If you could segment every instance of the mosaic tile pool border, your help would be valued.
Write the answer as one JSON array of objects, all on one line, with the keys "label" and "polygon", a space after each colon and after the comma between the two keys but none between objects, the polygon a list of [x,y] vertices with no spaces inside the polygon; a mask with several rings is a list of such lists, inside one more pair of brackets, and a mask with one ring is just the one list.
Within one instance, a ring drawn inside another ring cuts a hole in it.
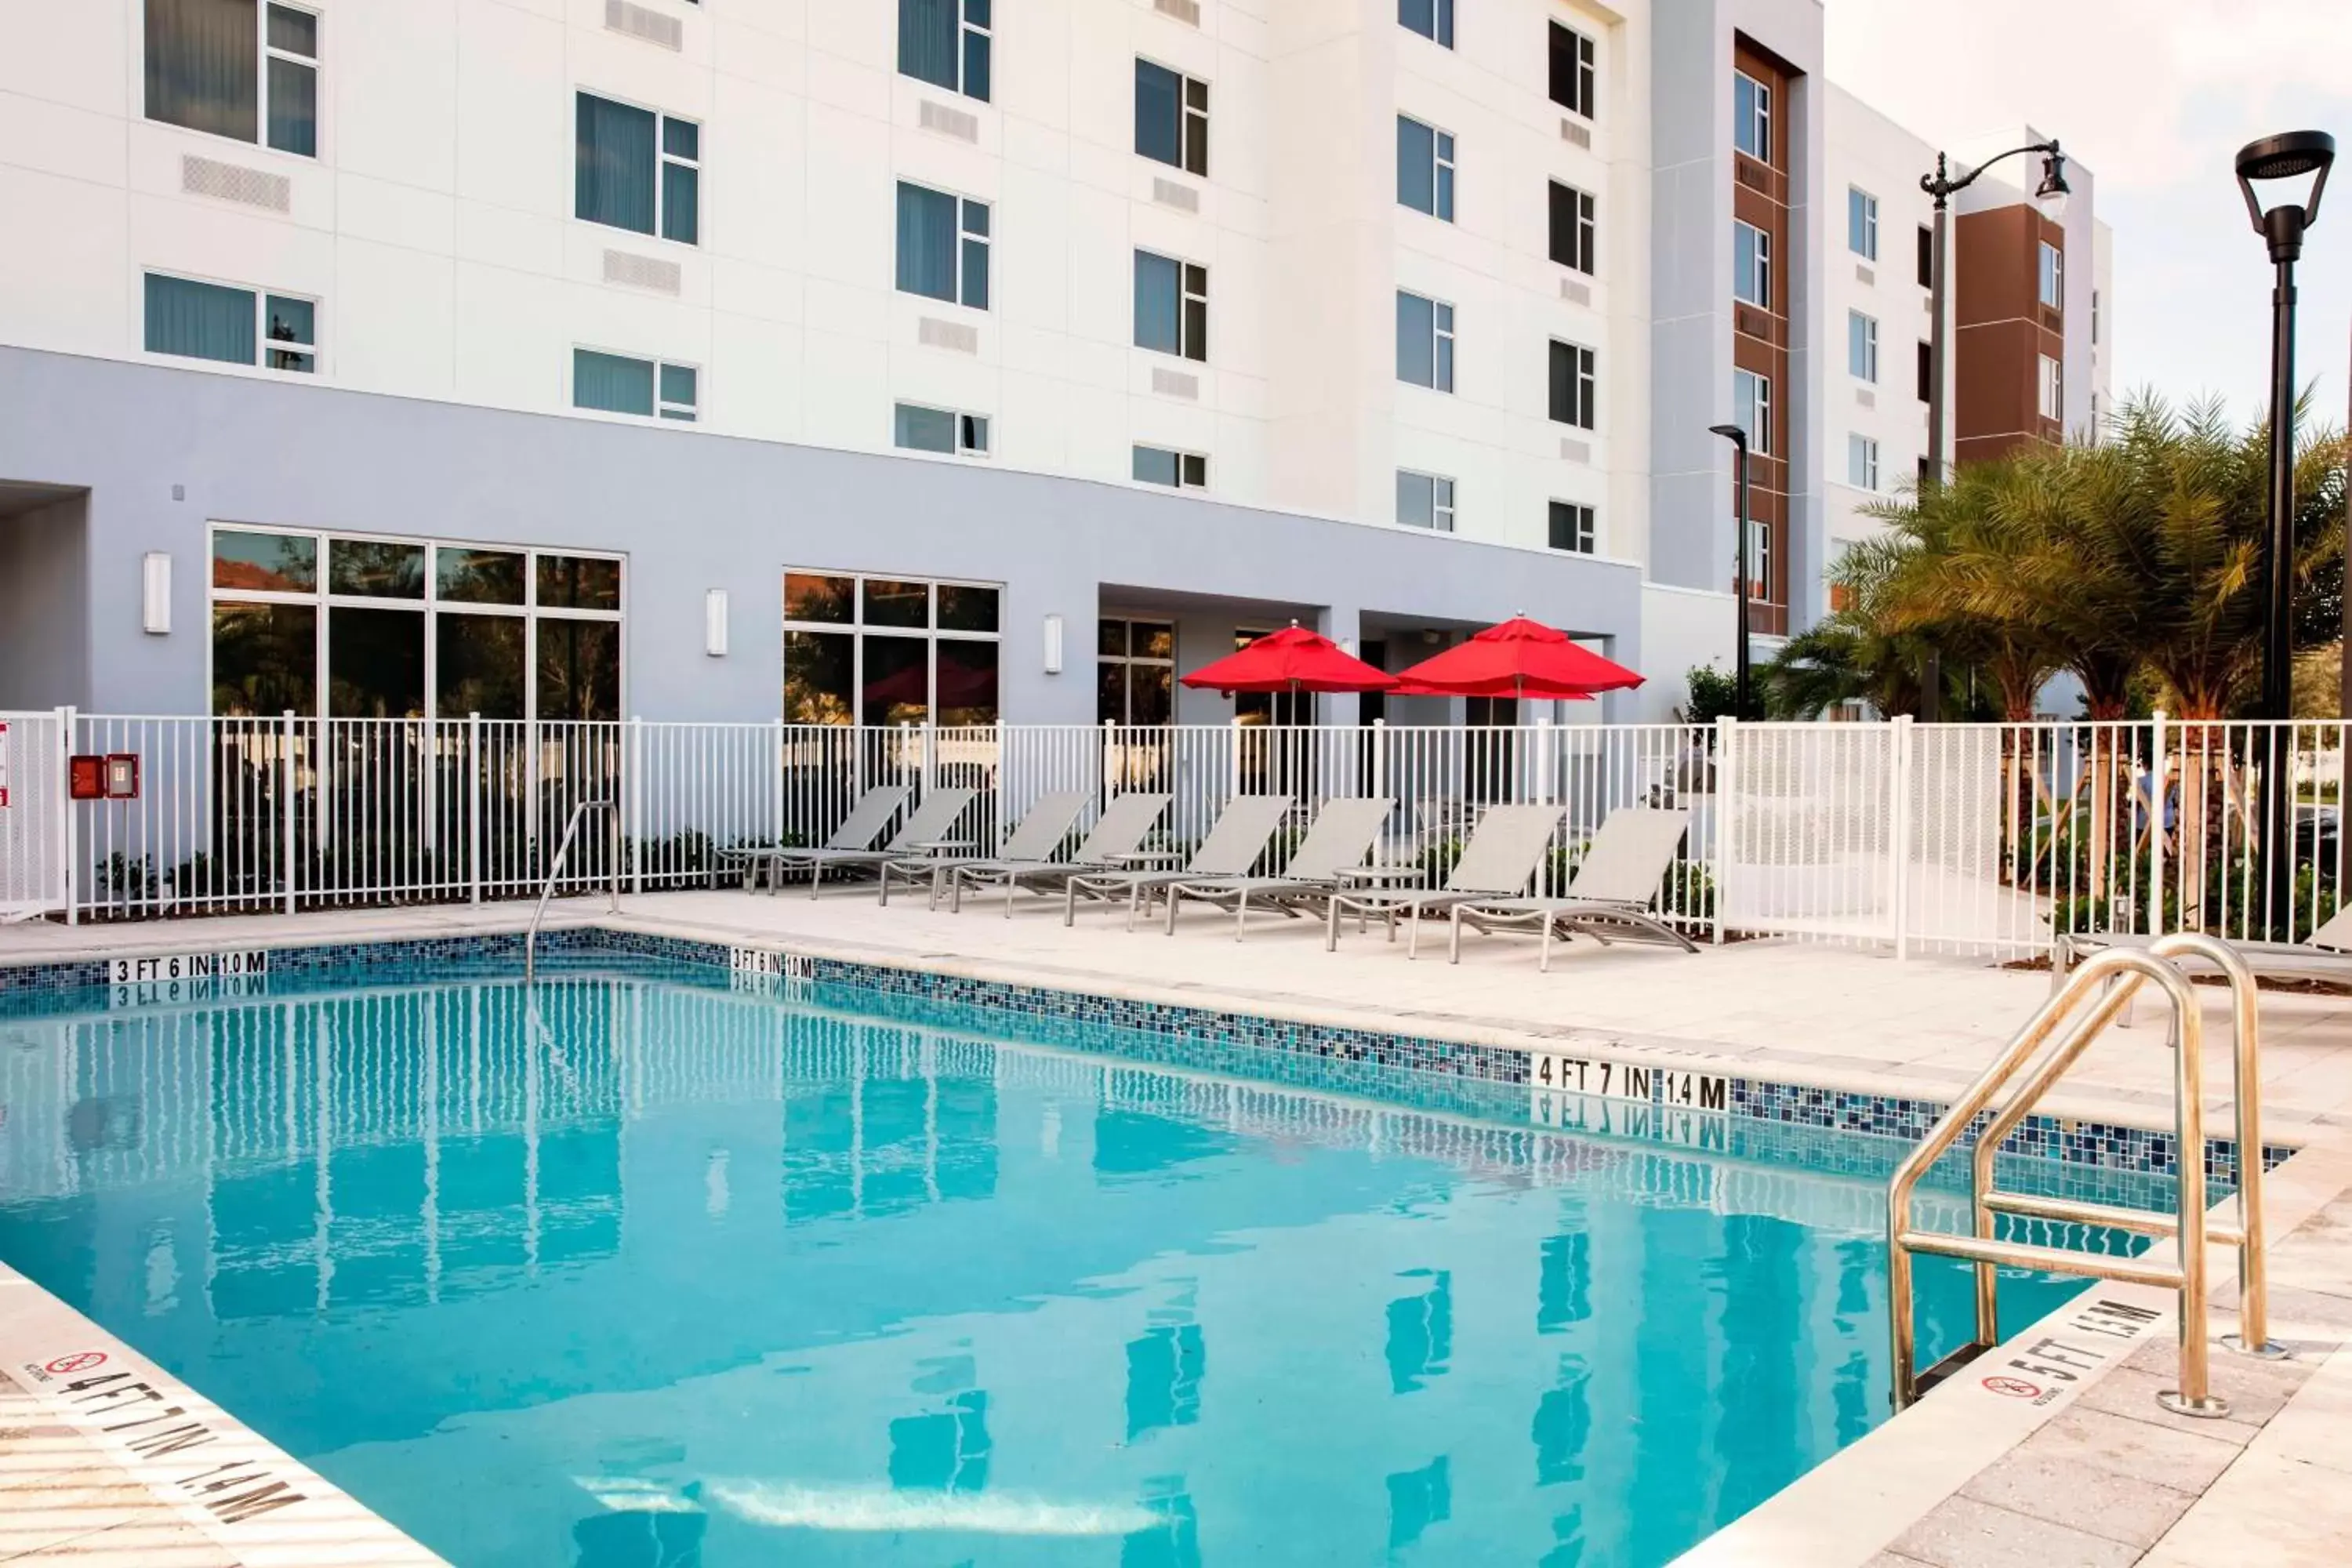
[{"label": "mosaic tile pool border", "polygon": [[[965,977],[877,963],[801,953],[803,979],[891,996],[1014,1014],[1034,1025],[1066,1026],[1073,1033],[1097,1026],[1242,1047],[1251,1049],[1514,1086],[1528,1084],[1529,1057],[1524,1049]],[[1917,1141],[1947,1110],[1940,1102],[1726,1075],[1727,1115],[1732,1119]],[[2168,1131],[2038,1115],[2028,1117],[2003,1143],[2001,1153],[2115,1171],[2163,1175],[2178,1173],[2177,1137]],[[445,937],[266,947],[270,973],[296,973],[391,963],[443,963],[520,956],[521,938],[514,933],[469,933]],[[577,925],[541,932],[542,950],[569,958],[620,953],[727,969],[734,945],[790,954],[793,949],[771,943],[731,944],[640,931]],[[109,984],[106,961],[0,966],[0,998]],[[2209,1180],[2235,1183],[2239,1161],[2234,1140],[2208,1138],[2204,1161]],[[2273,1168],[2294,1151],[2290,1146],[2264,1145],[2264,1169]],[[1654,1104],[1664,1106],[1662,1083],[1654,1086]]]}]

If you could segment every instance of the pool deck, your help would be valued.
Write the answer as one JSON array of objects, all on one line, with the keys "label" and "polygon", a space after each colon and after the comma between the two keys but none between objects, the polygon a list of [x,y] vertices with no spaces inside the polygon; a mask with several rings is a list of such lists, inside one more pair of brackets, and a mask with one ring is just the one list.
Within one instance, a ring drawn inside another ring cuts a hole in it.
[{"label": "pool deck", "polygon": [[[2227,1422],[2173,1418],[2152,1403],[2173,1362],[2170,1296],[2141,1288],[2103,1285],[2095,1298],[2135,1310],[2136,1335],[2107,1357],[2063,1312],[1986,1360],[1991,1366],[2036,1343],[2072,1345],[2092,1363],[2026,1398],[1958,1377],[1687,1555],[1692,1568],[1752,1563],[1894,1568],[2144,1563],[2160,1567],[2352,1562],[2352,1007],[2342,996],[2264,993],[2263,1075],[2266,1140],[2304,1148],[2270,1183],[2274,1337],[2294,1345],[2294,1360],[2266,1364],[2215,1351],[2212,1381],[2234,1406]],[[1371,930],[1325,953],[1319,923],[1266,919],[1236,943],[1229,916],[1187,911],[1176,937],[1123,930],[1122,910],[1081,905],[1075,928],[1062,926],[1059,903],[1025,898],[1010,919],[998,903],[951,915],[903,892],[883,910],[868,890],[768,896],[732,890],[632,896],[614,918],[591,899],[556,905],[550,925],[593,924],[1019,984],[1359,1027],[1586,1054],[1906,1098],[1954,1097],[2049,994],[2047,974],[1789,941],[1740,942],[1696,953],[1576,942],[1539,974],[1529,942],[1471,937],[1460,966],[1445,963],[1443,928],[1415,963]],[[0,926],[0,965],[271,945],[401,940],[520,931],[527,907],[491,905],[243,917],[97,927]],[[2150,1008],[2141,1027],[2113,1032],[2093,1047],[2045,1108],[2058,1114],[2159,1128],[2171,1122],[2171,1052]],[[2225,992],[2207,988],[2208,1089],[2218,1111],[2228,1089]],[[14,1374],[31,1352],[0,1310],[0,1371]],[[15,1418],[0,1410],[0,1487],[16,1474]],[[0,1525],[0,1561],[27,1550]],[[190,1568],[247,1558],[188,1555]],[[2220,1311],[2215,1333],[2235,1331],[2234,1313]]]}]

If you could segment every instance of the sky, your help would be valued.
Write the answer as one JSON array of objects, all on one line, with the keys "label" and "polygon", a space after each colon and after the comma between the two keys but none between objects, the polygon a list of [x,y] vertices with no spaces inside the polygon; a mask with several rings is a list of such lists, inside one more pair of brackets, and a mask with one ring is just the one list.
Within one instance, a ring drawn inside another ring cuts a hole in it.
[{"label": "sky", "polygon": [[2116,394],[2152,388],[2176,403],[2218,394],[2242,422],[2267,410],[2272,269],[2234,181],[2233,155],[2247,141],[2289,130],[2319,129],[2336,135],[2343,154],[2298,267],[2297,381],[2315,386],[2315,417],[2331,426],[2345,425],[2352,339],[2352,0],[1826,0],[1827,70],[1832,79],[1929,141],[1953,146],[2029,123],[2057,140],[2095,174],[2099,215],[2114,228],[2114,299],[2102,303],[2114,325]]}]

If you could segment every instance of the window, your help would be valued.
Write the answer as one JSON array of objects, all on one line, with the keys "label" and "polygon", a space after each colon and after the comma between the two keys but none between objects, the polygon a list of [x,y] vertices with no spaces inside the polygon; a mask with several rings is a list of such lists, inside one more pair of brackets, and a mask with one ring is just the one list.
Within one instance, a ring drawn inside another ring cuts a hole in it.
[{"label": "window", "polygon": [[1875,319],[1857,311],[1849,310],[1849,373],[1862,381],[1874,384],[1878,379],[1878,323]]},{"label": "window", "polygon": [[897,287],[899,290],[983,310],[989,309],[990,208],[986,204],[939,192],[901,181],[898,186]]},{"label": "window", "polygon": [[1592,38],[1554,21],[1549,26],[1549,84],[1551,101],[1589,121],[1597,119],[1595,47]]},{"label": "window", "polygon": [[1443,47],[1452,48],[1454,43],[1454,0],[1399,0],[1399,20],[1402,26]]},{"label": "window", "polygon": [[576,347],[573,360],[572,405],[578,408],[688,422],[698,418],[698,371],[692,366],[639,359]]},{"label": "window", "polygon": [[1597,552],[1596,510],[1591,505],[1554,500],[1549,503],[1549,545],[1553,550],[1589,554]]},{"label": "window", "polygon": [[1934,283],[1934,241],[1932,229],[1923,225],[1917,231],[1916,280],[1919,286],[1932,289]]},{"label": "window", "polygon": [[1454,532],[1455,483],[1452,479],[1400,469],[1396,475],[1396,520],[1398,524],[1445,532]]},{"label": "window", "polygon": [[2054,421],[2063,420],[2063,367],[2060,360],[2045,354],[2039,356],[2038,411],[2042,419]]},{"label": "window", "polygon": [[2048,309],[2058,310],[2063,308],[2063,252],[2055,246],[2045,240],[2039,243],[2038,301]]},{"label": "window", "polygon": [[144,345],[148,353],[173,354],[304,374],[316,372],[316,301],[149,272],[144,279]]},{"label": "window", "polygon": [[1736,149],[1768,165],[1771,163],[1771,88],[1742,72],[1735,72],[1734,137]]},{"label": "window", "polygon": [[1208,85],[1147,60],[1137,59],[1135,87],[1135,151],[1139,154],[1204,177],[1208,171]]},{"label": "window", "polygon": [[1097,621],[1097,723],[1160,725],[1172,721],[1174,625],[1165,621],[1105,617]]},{"label": "window", "polygon": [[1454,317],[1453,305],[1400,290],[1397,296],[1397,374],[1400,381],[1445,393],[1453,393],[1454,366]]},{"label": "window", "polygon": [[356,538],[311,532],[218,528],[211,539],[212,707],[215,714],[349,719],[617,720],[621,714],[623,563],[619,559],[409,539]]},{"label": "window", "polygon": [[1935,381],[1932,343],[1924,341],[1917,343],[1916,360],[1917,400],[1924,403],[1932,401]]},{"label": "window", "polygon": [[952,455],[987,455],[989,448],[989,418],[984,416],[954,412],[901,403],[894,408],[894,445],[899,448]]},{"label": "window", "polygon": [[[1774,578],[1772,554],[1773,527],[1764,520],[1750,518],[1749,522],[1749,546],[1748,563],[1751,574],[1750,594],[1757,599],[1771,604]],[[1738,523],[1735,519],[1732,531],[1734,539],[1738,537]]]},{"label": "window", "polygon": [[1400,114],[1398,121],[1398,199],[1401,204],[1451,223],[1454,215],[1454,140],[1453,136]]},{"label": "window", "polygon": [[1772,309],[1770,269],[1770,237],[1766,231],[1735,218],[1734,276],[1734,298],[1769,310]]},{"label": "window", "polygon": [[320,16],[310,11],[252,0],[145,0],[144,109],[146,118],[307,157],[316,156]]},{"label": "window", "polygon": [[1208,296],[1205,267],[1139,250],[1135,254],[1135,345],[1197,361],[1206,359]]},{"label": "window", "polygon": [[1549,184],[1550,257],[1553,261],[1590,277],[1595,273],[1597,262],[1596,205],[1592,195],[1555,182]]},{"label": "window", "polygon": [[1771,391],[1769,378],[1748,370],[1735,369],[1733,376],[1733,423],[1748,434],[1750,451],[1759,455],[1769,455],[1773,449],[1771,425]]},{"label": "window", "polygon": [[898,69],[900,73],[986,102],[990,99],[992,0],[899,0]]},{"label": "window", "polygon": [[1875,439],[1857,433],[1849,433],[1849,483],[1855,488],[1874,491],[1879,489],[1879,444]]},{"label": "window", "polygon": [[698,242],[699,127],[698,123],[581,92],[576,98],[575,209],[578,218],[688,244]]},{"label": "window", "polygon": [[1589,431],[1595,427],[1597,405],[1596,354],[1591,348],[1554,340],[1549,345],[1549,419]]},{"label": "window", "polygon": [[2091,295],[2091,310],[2089,341],[2095,347],[2100,342],[2101,292],[2095,289]]},{"label": "window", "polygon": [[1202,489],[1206,483],[1206,459],[1203,456],[1155,447],[1138,444],[1132,447],[1132,476],[1135,481],[1175,488]]},{"label": "window", "polygon": [[1878,256],[1878,202],[1876,197],[1856,187],[1849,187],[1849,248],[1853,253],[1874,262]]},{"label": "window", "polygon": [[1000,591],[998,585],[790,571],[784,576],[784,719],[792,723],[890,725],[935,721],[943,725],[985,725],[998,720]]}]

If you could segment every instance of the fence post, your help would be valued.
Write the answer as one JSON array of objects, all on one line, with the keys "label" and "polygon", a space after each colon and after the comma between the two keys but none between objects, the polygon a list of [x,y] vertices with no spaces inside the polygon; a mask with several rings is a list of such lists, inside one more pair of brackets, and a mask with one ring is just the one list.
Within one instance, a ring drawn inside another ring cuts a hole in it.
[{"label": "fence post", "polygon": [[922,759],[922,788],[927,797],[936,787],[938,757],[937,727],[935,718],[928,714],[922,728],[921,755]]},{"label": "fence post", "polygon": [[286,914],[296,913],[297,900],[296,852],[297,834],[297,773],[295,759],[295,711],[290,709],[283,710],[281,723],[282,754],[281,776],[282,853]]},{"label": "fence post", "polygon": [[2165,712],[2159,710],[2153,712],[2150,721],[2151,754],[2149,766],[2150,788],[2147,808],[2150,814],[2150,850],[2149,902],[2147,919],[2147,934],[2151,937],[2165,934],[2164,900],[2164,863],[2168,788]]},{"label": "fence post", "polygon": [[1909,886],[1914,723],[1911,714],[1900,714],[1892,721],[1891,739],[1894,754],[1890,772],[1894,794],[1891,816],[1891,877],[1895,955],[1898,961],[1908,960],[1910,942]]},{"label": "fence post", "polygon": [[772,833],[770,838],[772,846],[782,847],[784,827],[786,746],[784,721],[780,715],[772,723],[773,760],[771,786]]},{"label": "fence post", "polygon": [[57,709],[56,773],[50,784],[58,818],[58,845],[68,925],[79,924],[79,879],[77,873],[79,846],[77,816],[70,790],[70,758],[76,748],[78,720],[75,709],[69,705]]},{"label": "fence post", "polygon": [[1369,794],[1375,798],[1388,797],[1387,778],[1387,726],[1384,715],[1374,719],[1371,725],[1371,763]]},{"label": "fence post", "polygon": [[1736,740],[1738,720],[1733,715],[1719,715],[1715,721],[1716,738],[1714,770],[1717,870],[1714,888],[1712,943],[1719,946],[1727,940],[1727,909],[1730,897],[1733,868],[1736,862],[1734,825],[1738,817],[1735,804],[1737,794]]},{"label": "fence post", "polygon": [[485,796],[483,763],[480,737],[480,714],[470,710],[467,720],[467,744],[469,800],[468,821],[469,902],[479,904],[482,899],[482,863],[483,845],[482,815]]},{"label": "fence post", "polygon": [[[645,748],[644,722],[640,714],[630,717],[630,755],[622,784],[628,803],[628,818],[626,848],[630,855],[631,894],[635,896],[643,894],[644,862],[647,849],[644,824],[645,805],[644,763]],[[625,852],[625,846],[616,842],[614,847],[616,854]],[[618,838],[621,833],[616,821],[614,837]]]}]

